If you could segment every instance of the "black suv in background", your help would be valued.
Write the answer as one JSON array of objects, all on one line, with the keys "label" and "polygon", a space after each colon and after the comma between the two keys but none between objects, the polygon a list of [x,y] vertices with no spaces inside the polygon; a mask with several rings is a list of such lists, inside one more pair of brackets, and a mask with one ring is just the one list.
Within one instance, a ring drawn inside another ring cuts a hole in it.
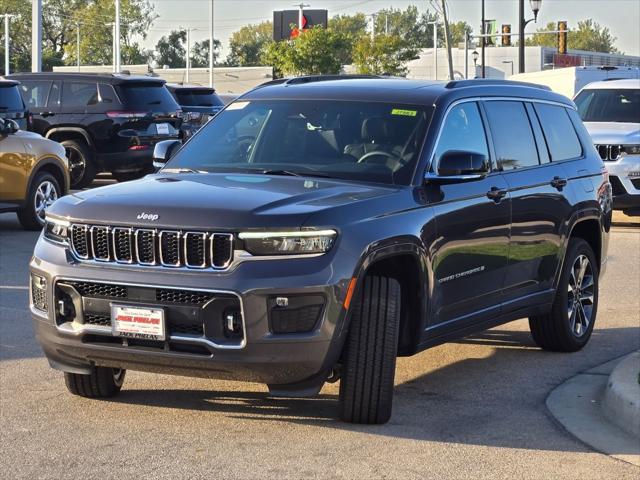
[{"label": "black suv in background", "polygon": [[[575,352],[587,344],[596,321],[599,278],[605,268],[611,219],[611,188],[605,168],[570,99],[541,88],[505,81],[456,81],[445,84],[397,79],[313,77],[277,81],[250,91],[224,109],[183,145],[158,173],[136,181],[84,191],[61,198],[47,211],[47,223],[31,260],[31,310],[36,334],[52,367],[64,371],[68,390],[84,397],[105,397],[119,393],[127,369],[264,382],[274,396],[308,396],[317,393],[325,382],[340,380],[340,416],[350,422],[383,423],[391,413],[396,358],[526,316],[535,342],[544,350]],[[167,141],[156,145],[154,157],[161,164],[179,142]]]},{"label": "black suv in background", "polygon": [[203,86],[172,84],[167,84],[167,88],[181,108],[183,121],[182,128],[185,138],[189,137],[205,124],[217,113],[224,107],[225,103],[216,93],[215,89]]},{"label": "black suv in background", "polygon": [[30,126],[30,116],[21,97],[19,89],[20,82],[12,80],[0,79],[0,118],[14,120],[21,130],[28,130]]},{"label": "black suv in background", "polygon": [[117,180],[122,181],[139,177],[152,171],[152,153],[154,145],[159,141],[179,137],[181,121],[179,107],[165,87],[165,81],[157,78],[119,74],[52,73],[23,73],[11,75],[12,79],[19,80],[22,97],[33,118],[32,130],[45,137],[59,142],[65,147],[69,161],[71,183],[72,187],[81,188],[90,184],[97,173],[104,171],[111,172]]}]

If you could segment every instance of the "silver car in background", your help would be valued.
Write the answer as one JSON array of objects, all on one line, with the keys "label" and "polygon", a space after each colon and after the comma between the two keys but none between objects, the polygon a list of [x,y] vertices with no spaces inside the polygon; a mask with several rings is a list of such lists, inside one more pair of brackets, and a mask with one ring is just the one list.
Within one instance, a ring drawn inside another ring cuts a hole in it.
[{"label": "silver car in background", "polygon": [[640,79],[625,79],[623,80],[610,80],[592,83],[583,88],[574,99],[581,117],[594,142],[597,149],[609,172],[614,198],[614,209],[620,210],[629,215],[640,215]]}]

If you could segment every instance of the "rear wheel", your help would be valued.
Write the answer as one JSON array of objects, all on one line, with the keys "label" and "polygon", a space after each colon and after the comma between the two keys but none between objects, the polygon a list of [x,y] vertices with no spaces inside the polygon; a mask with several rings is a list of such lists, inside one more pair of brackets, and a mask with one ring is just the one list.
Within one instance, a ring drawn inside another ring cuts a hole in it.
[{"label": "rear wheel", "polygon": [[72,188],[80,189],[89,186],[94,179],[98,171],[95,161],[94,156],[88,146],[81,142],[74,140],[65,140],[60,143],[65,149],[66,156],[69,162],[69,169],[70,183]]},{"label": "rear wheel", "polygon": [[579,350],[585,346],[591,336],[596,318],[598,299],[598,270],[596,258],[589,244],[581,238],[572,238],[569,243],[560,279],[551,312],[545,315],[536,316],[529,319],[530,328],[533,338],[537,345],[546,350],[564,352],[573,352]]},{"label": "rear wheel", "polygon": [[90,398],[102,398],[113,397],[119,393],[124,382],[126,370],[106,367],[95,367],[89,375],[85,375],[65,372],[64,375],[66,386],[70,393],[80,396]]},{"label": "rear wheel", "polygon": [[391,416],[397,350],[401,293],[399,283],[393,278],[370,276],[364,279],[361,293],[353,301],[353,308],[350,327],[345,347],[340,388],[340,417],[347,422],[367,424],[381,424],[387,422]]},{"label": "rear wheel", "polygon": [[63,194],[58,182],[52,174],[45,172],[37,173],[33,181],[24,206],[18,212],[18,218],[21,224],[25,229],[32,230],[39,230],[44,226],[46,209]]}]

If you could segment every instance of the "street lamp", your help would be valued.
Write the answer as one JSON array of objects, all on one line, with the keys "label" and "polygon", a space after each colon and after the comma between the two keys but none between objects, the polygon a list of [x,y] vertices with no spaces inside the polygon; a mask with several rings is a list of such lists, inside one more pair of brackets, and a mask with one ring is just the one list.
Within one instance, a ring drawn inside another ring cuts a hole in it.
[{"label": "street lamp", "polygon": [[534,19],[525,20],[524,5],[524,0],[519,0],[519,73],[525,73],[525,26],[532,21],[537,21],[537,17],[541,7],[542,0],[530,0],[530,6],[534,15]]}]

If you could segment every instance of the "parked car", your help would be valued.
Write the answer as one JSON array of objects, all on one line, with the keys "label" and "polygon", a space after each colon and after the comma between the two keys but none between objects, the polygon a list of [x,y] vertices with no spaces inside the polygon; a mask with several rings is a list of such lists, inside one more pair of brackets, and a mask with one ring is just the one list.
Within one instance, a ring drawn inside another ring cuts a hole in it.
[{"label": "parked car", "polygon": [[30,112],[34,115],[33,130],[45,137],[59,142],[65,147],[70,164],[71,185],[75,188],[84,188],[92,182],[96,174],[102,171],[111,172],[118,181],[130,180],[152,172],[152,148],[158,141],[178,137],[181,121],[179,107],[164,86],[165,82],[158,78],[120,74],[50,73],[23,73],[11,75],[11,78],[19,80],[22,96]]},{"label": "parked car", "polygon": [[221,93],[217,95],[219,96],[219,97],[225,105],[226,105],[237,99],[239,95],[235,94],[225,93]]},{"label": "parked car", "polygon": [[215,89],[207,87],[193,85],[171,84],[167,84],[167,87],[182,110],[182,119],[183,117],[182,129],[184,133],[184,137],[187,138],[194,134],[199,128],[205,124],[224,107],[224,103],[216,93]]},{"label": "parked car", "polygon": [[272,395],[297,397],[317,394],[325,382],[340,380],[340,418],[353,423],[384,423],[391,415],[396,358],[526,316],[535,342],[545,350],[568,352],[580,350],[589,340],[596,320],[599,279],[605,269],[611,218],[611,190],[605,169],[571,101],[544,88],[502,81],[456,81],[443,85],[402,79],[322,76],[275,81],[257,88],[232,103],[182,146],[173,140],[156,144],[154,156],[160,164],[176,151],[159,173],[133,182],[81,192],[56,202],[47,216],[47,227],[30,264],[32,312],[35,333],[53,367],[63,371],[69,392],[90,398],[117,395],[128,369],[266,382]]},{"label": "parked car", "polygon": [[21,130],[27,130],[30,126],[30,116],[21,97],[19,89],[19,82],[12,80],[0,79],[0,118],[14,120]]},{"label": "parked car", "polygon": [[58,143],[43,138],[37,134],[20,130],[15,120],[0,118],[0,212],[17,212],[18,218],[24,228],[32,230],[41,229],[45,222],[45,213],[52,203],[67,193],[69,188],[68,164],[63,147]]},{"label": "parked car", "polygon": [[597,149],[609,172],[613,191],[613,208],[620,210],[629,215],[640,215],[640,79],[626,79],[624,80],[614,80],[591,83],[581,90],[575,99],[581,117],[595,144]]}]

